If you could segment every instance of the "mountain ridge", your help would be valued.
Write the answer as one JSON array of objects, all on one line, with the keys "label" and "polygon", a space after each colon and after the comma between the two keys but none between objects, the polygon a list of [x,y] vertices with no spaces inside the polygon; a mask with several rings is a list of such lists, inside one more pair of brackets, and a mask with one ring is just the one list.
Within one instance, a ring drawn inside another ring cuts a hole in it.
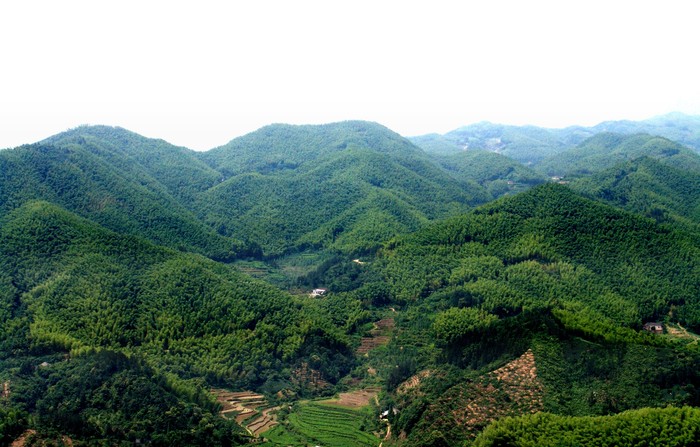
[{"label": "mountain ridge", "polygon": [[462,151],[465,147],[495,151],[511,157],[525,164],[536,164],[545,158],[577,145],[598,133],[609,132],[624,134],[644,133],[668,138],[700,152],[700,116],[688,115],[676,112],[667,114],[638,121],[627,120],[605,121],[590,127],[575,125],[562,128],[549,128],[530,125],[521,126],[493,123],[485,121],[461,127],[444,134],[432,134],[410,137],[409,139],[429,152],[447,154]]},{"label": "mountain ridge", "polygon": [[[362,231],[364,242],[357,247],[347,244],[348,237],[340,237],[342,233],[351,234],[357,220],[376,218],[394,228],[408,231],[417,229],[415,215],[421,222],[469,209],[473,205],[489,199],[488,193],[477,183],[468,181],[458,182],[447,174],[423,151],[399,135],[376,123],[349,121],[315,126],[299,126],[281,125],[267,126],[201,156],[212,167],[221,171],[225,180],[205,193],[199,202],[200,214],[212,226],[232,236],[246,230],[254,233],[267,253],[282,253],[308,244],[362,251],[376,247],[387,234],[379,227],[375,232],[367,225]],[[353,218],[348,214],[352,209],[362,212],[364,217]],[[376,199],[397,211],[386,213],[387,206],[370,203]],[[242,195],[236,194],[238,190],[247,192]]]}]

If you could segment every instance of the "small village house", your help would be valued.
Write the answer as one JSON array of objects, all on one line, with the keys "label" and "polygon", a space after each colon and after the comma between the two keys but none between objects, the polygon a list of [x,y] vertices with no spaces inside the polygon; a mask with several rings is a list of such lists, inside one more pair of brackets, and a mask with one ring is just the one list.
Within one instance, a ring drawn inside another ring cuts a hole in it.
[{"label": "small village house", "polygon": [[646,331],[654,333],[663,333],[664,329],[662,324],[657,322],[649,322],[644,324],[643,329]]}]

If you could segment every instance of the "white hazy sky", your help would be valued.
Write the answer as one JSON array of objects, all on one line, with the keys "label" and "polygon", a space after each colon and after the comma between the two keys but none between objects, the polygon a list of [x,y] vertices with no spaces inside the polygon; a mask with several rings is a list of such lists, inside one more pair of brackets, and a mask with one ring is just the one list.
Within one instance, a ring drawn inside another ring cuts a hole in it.
[{"label": "white hazy sky", "polygon": [[576,124],[591,125],[608,119],[642,119],[672,111],[700,114],[700,29],[695,1],[656,0],[490,1],[330,1],[157,1],[153,0],[7,1],[0,3],[0,148],[34,142],[80,124],[110,124],[197,150],[209,149],[272,122],[319,123],[351,119],[375,120],[406,136],[446,131],[478,121],[560,127]]}]

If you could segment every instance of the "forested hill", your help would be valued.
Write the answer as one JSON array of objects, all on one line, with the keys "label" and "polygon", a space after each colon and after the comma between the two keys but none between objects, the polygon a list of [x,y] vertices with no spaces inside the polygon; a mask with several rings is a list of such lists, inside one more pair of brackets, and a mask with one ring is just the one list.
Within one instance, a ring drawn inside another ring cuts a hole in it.
[{"label": "forested hill", "polygon": [[666,138],[643,134],[626,135],[610,133],[600,133],[586,140],[575,147],[552,156],[545,159],[537,166],[537,170],[553,176],[578,176],[598,172],[611,167],[621,162],[631,160],[645,156],[662,160],[665,164],[685,170],[700,172],[700,154]]},{"label": "forested hill", "polygon": [[428,152],[444,155],[452,154],[471,149],[480,149],[499,153],[525,164],[536,164],[544,158],[565,149],[569,146],[569,140],[580,141],[576,138],[564,139],[554,130],[546,129],[533,126],[516,126],[496,124],[488,122],[482,122],[460,128],[442,135],[434,134],[410,138],[414,143]]},{"label": "forested hill", "polygon": [[[240,386],[261,386],[270,375],[281,378],[282,360],[292,361],[306,341],[307,331],[325,331],[315,325],[324,323],[322,316],[305,316],[301,306],[294,303],[290,296],[275,288],[201,256],[179,252],[156,246],[142,239],[117,234],[47,202],[30,202],[3,217],[0,233],[0,263],[2,267],[4,308],[11,316],[14,311],[22,313],[29,320],[19,320],[16,324],[28,324],[28,336],[35,344],[64,349],[103,348],[141,353],[153,363],[184,376],[207,376],[214,381]],[[326,340],[332,343],[334,339],[330,333]],[[235,366],[236,374],[229,373]]]},{"label": "forested hill", "polygon": [[416,147],[403,137],[376,123],[363,121],[348,121],[336,123],[319,125],[297,125],[277,124],[266,126],[256,131],[233,140],[225,145],[206,152],[201,155],[202,159],[228,176],[249,172],[267,173],[273,171],[296,168],[309,163],[313,164],[317,159],[328,156],[332,152],[337,152],[352,148],[368,148],[380,153],[408,156],[420,156],[421,150]]},{"label": "forested hill", "polygon": [[697,229],[700,223],[700,172],[667,165],[664,161],[648,157],[643,157],[631,161],[625,162],[606,170],[577,180],[571,183],[572,188],[590,197],[594,197],[661,222],[674,222]]},{"label": "forested hill", "polygon": [[474,149],[446,155],[433,155],[434,159],[452,176],[461,181],[473,181],[486,188],[492,197],[497,198],[506,194],[511,194],[523,191],[533,186],[549,180],[545,175],[534,170],[507,156],[490,151]]},{"label": "forested hill", "polygon": [[[654,221],[579,196],[564,185],[546,184],[512,197],[504,198],[481,207],[471,213],[436,224],[390,244],[391,250],[412,257],[428,252],[452,251],[456,258],[487,255],[497,257],[505,266],[567,263],[582,267],[592,275],[587,289],[597,282],[611,293],[595,293],[585,299],[598,300],[608,296],[622,300],[619,306],[596,305],[618,324],[640,327],[642,321],[661,318],[673,308],[675,316],[684,324],[700,329],[699,302],[700,284],[694,279],[700,270],[700,248],[697,234],[673,230],[659,225]],[[445,285],[462,280],[446,257],[439,269],[423,261],[425,273],[399,277],[387,276],[387,280],[396,286],[395,296],[411,301],[434,290],[435,284]]]},{"label": "forested hill", "polygon": [[400,136],[375,123],[353,121],[319,126],[272,125],[237,139],[227,145],[202,154],[202,158],[225,176],[226,180],[202,194],[195,203],[200,216],[220,233],[258,242],[267,254],[277,254],[305,247],[322,247],[340,249],[347,252],[364,252],[378,247],[382,241],[393,235],[415,230],[428,221],[466,211],[475,205],[489,200],[491,196],[484,187],[469,179],[458,180],[452,177],[421,150]]},{"label": "forested hill", "polygon": [[693,445],[700,435],[698,428],[700,424],[700,410],[691,407],[677,408],[670,407],[663,409],[648,409],[628,411],[611,417],[563,417],[545,413],[514,418],[507,418],[492,425],[477,440],[474,445],[480,447],[492,447],[506,445],[527,445],[545,447],[552,447],[566,445],[574,445],[582,447],[617,447],[625,445],[649,445],[670,446]]},{"label": "forested hill", "polygon": [[[118,232],[146,237],[153,242],[223,260],[262,255],[272,256],[309,247],[338,249],[347,252],[363,252],[377,248],[386,238],[418,229],[423,223],[463,212],[494,197],[484,182],[478,183],[467,176],[454,177],[420,149],[401,136],[376,123],[353,121],[315,126],[270,125],[203,154],[159,140],[146,138],[121,128],[106,126],[81,126],[35,144],[1,152],[0,163],[8,175],[0,181],[2,210],[8,211],[30,200],[48,200]],[[500,195],[514,188],[492,189]]]},{"label": "forested hill", "polygon": [[[171,194],[179,198],[189,200],[197,193],[212,187],[221,180],[221,174],[202,161],[196,152],[189,149],[172,145],[163,140],[147,138],[122,128],[109,126],[81,126],[46,139],[43,143],[60,146],[75,145],[89,148],[88,143],[100,148],[93,151],[113,161],[116,167],[124,171],[137,169],[143,171],[166,187]],[[133,164],[129,166],[120,156],[128,157]],[[137,171],[138,175],[144,175]]]},{"label": "forested hill", "polygon": [[[0,151],[0,445],[7,445],[27,429],[38,430],[36,441],[60,445],[64,435],[86,445],[237,445],[254,440],[253,419],[268,429],[262,445],[349,444],[417,446],[493,444],[528,438],[523,432],[536,425],[564,440],[594,434],[598,415],[635,433],[648,415],[680,429],[664,434],[666,440],[688,435],[681,418],[697,419],[697,412],[674,407],[700,406],[700,308],[699,155],[667,138],[642,134],[574,135],[563,143],[536,129],[507,131],[537,143],[540,167],[560,168],[569,177],[561,184],[545,177],[553,174],[508,158],[504,144],[484,125],[482,138],[494,147],[435,155],[428,153],[379,124],[353,121],[319,126],[271,125],[203,154],[109,126],[80,127],[32,145]],[[256,407],[230,408],[221,418],[212,387],[255,394]],[[349,390],[357,408],[336,411],[339,400],[315,400]],[[630,410],[669,406],[664,412],[646,409],[613,419],[607,416]],[[507,419],[537,412],[548,415]]]},{"label": "forested hill", "polygon": [[0,378],[12,387],[12,395],[4,395],[0,409],[0,437],[18,435],[13,427],[27,427],[29,414],[35,415],[30,426],[46,433],[67,433],[83,441],[135,442],[138,438],[159,445],[236,445],[243,429],[216,414],[218,408],[203,384],[262,390],[273,394],[283,388],[305,393],[306,378],[294,382],[293,369],[312,364],[325,383],[334,384],[354,363],[344,333],[332,325],[330,315],[320,308],[308,308],[278,289],[203,257],[153,245],[140,238],[120,235],[47,202],[29,202],[0,218]]},{"label": "forested hill", "polygon": [[700,151],[700,116],[675,112],[640,121],[621,120],[619,121],[605,121],[589,129],[594,133],[609,132],[626,134],[645,133],[664,137],[696,150]]},{"label": "forested hill", "polygon": [[394,354],[386,363],[399,366],[388,378],[389,402],[398,409],[392,428],[406,432],[410,446],[457,445],[475,437],[490,421],[542,410],[568,416],[606,415],[635,408],[674,405],[698,405],[700,377],[696,367],[700,354],[693,338],[649,334],[643,330],[643,323],[660,320],[681,334],[681,327],[700,330],[700,284],[700,239],[697,234],[669,229],[653,221],[577,195],[567,187],[549,183],[478,208],[474,212],[438,223],[387,244],[373,265],[389,288],[390,304],[402,308],[402,316],[396,320],[400,332],[388,350]]},{"label": "forested hill", "polygon": [[[240,241],[217,234],[198,219],[183,203],[175,191],[169,191],[138,159],[150,159],[150,144],[140,152],[129,150],[129,145],[119,145],[117,141],[109,141],[89,135],[93,131],[100,133],[111,128],[80,128],[75,131],[53,138],[55,145],[46,142],[0,151],[0,214],[4,214],[31,200],[44,200],[54,203],[118,232],[145,237],[158,244],[200,253],[216,259],[232,259],[248,251]],[[112,135],[125,135],[135,140],[139,138],[123,130],[115,129]],[[164,147],[153,152],[166,154],[173,147]],[[179,149],[173,149],[178,157],[186,157],[187,153]],[[151,140],[156,149],[165,144],[159,141]],[[173,169],[169,175],[174,179],[177,171]],[[159,162],[151,162],[159,167],[153,171],[162,169]]]}]

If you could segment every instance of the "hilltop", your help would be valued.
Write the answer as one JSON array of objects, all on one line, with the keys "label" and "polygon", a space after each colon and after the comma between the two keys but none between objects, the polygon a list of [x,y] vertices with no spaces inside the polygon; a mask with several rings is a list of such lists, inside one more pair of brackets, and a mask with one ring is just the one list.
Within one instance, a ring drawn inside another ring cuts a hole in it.
[{"label": "hilltop", "polygon": [[[150,166],[158,166],[157,170],[163,170],[163,164],[151,154],[171,152],[172,157],[186,157],[189,152],[168,145],[161,141],[142,138],[121,129],[101,128],[81,128],[59,135],[41,143],[0,151],[0,169],[4,174],[0,180],[0,214],[4,214],[31,200],[43,200],[52,202],[120,233],[142,236],[156,243],[199,253],[221,260],[234,258],[247,251],[242,242],[216,234],[212,229],[204,225],[185,205],[182,199],[157,178]],[[139,142],[139,151],[131,150],[129,146],[120,143],[122,136]],[[152,160],[147,164],[141,163],[140,159]]]},{"label": "hilltop", "polygon": [[380,242],[394,234],[415,230],[428,221],[465,211],[491,198],[482,186],[473,181],[457,181],[441,169],[421,150],[399,135],[375,123],[353,121],[319,126],[271,125],[202,154],[201,158],[224,175],[225,180],[202,195],[195,204],[204,221],[224,234],[257,241],[267,253],[278,254],[304,246],[320,246],[360,252],[376,248]]},{"label": "hilltop", "polygon": [[605,132],[598,134],[584,141],[575,147],[552,156],[545,159],[537,166],[537,170],[551,176],[566,177],[586,175],[608,169],[621,162],[645,157],[649,157],[663,161],[666,165],[691,171],[700,172],[700,154],[666,138],[644,134],[625,135]]}]

